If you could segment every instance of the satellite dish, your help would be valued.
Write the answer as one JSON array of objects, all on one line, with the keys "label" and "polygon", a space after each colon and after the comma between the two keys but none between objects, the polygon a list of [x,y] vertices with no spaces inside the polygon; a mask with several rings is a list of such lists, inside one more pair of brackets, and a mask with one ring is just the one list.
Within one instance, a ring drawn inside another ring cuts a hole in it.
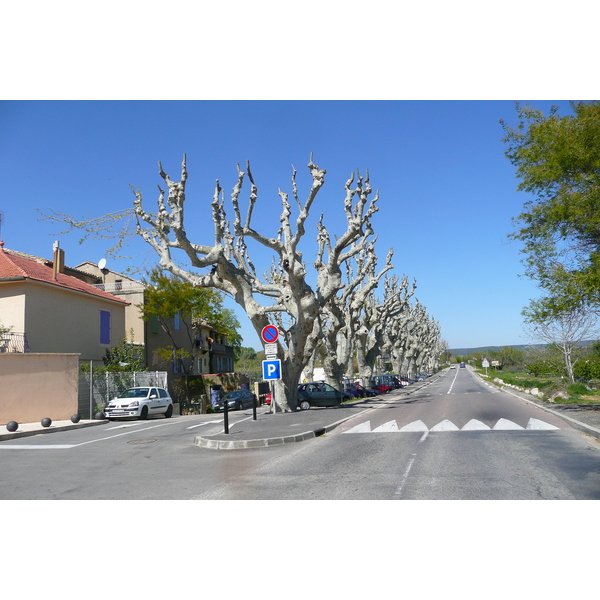
[{"label": "satellite dish", "polygon": [[98,268],[101,270],[105,269],[106,265],[106,260],[107,259],[103,258],[98,262]]}]

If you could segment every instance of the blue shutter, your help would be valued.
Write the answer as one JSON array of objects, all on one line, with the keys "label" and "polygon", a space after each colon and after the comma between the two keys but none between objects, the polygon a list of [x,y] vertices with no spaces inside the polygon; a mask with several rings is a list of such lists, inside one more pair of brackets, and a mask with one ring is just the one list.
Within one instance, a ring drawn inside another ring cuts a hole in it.
[{"label": "blue shutter", "polygon": [[110,332],[111,324],[111,312],[102,310],[100,312],[100,344],[110,344],[111,340]]}]

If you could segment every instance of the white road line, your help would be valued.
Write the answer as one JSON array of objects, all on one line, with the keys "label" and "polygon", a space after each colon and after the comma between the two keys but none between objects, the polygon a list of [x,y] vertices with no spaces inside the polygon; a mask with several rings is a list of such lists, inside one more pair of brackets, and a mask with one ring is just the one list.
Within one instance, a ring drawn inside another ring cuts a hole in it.
[{"label": "white road line", "polygon": [[76,444],[68,445],[25,445],[27,444],[19,445],[14,444],[8,445],[0,443],[0,449],[21,449],[34,450],[57,449],[69,449],[89,444],[107,440],[131,434],[150,430],[156,428],[174,424],[181,423],[180,421],[170,421],[167,423],[162,423],[158,425],[154,425],[143,429],[138,429],[117,434]]},{"label": "white road line", "polygon": [[455,382],[459,371],[457,370],[456,369],[456,373],[453,381],[447,393],[448,394],[450,394]]},{"label": "white road line", "polygon": [[406,482],[416,456],[416,454],[413,454],[404,473],[400,483],[397,488],[394,495],[396,496],[400,496],[402,492],[404,486]]},{"label": "white road line", "polygon": [[126,428],[143,425],[141,424],[143,423],[138,422],[134,423],[126,424],[121,424],[113,427],[107,428],[106,431],[110,431],[110,430]]},{"label": "white road line", "polygon": [[0,450],[5,449],[31,450],[44,450],[48,449],[52,450],[57,449],[71,449],[77,445],[27,445],[5,444],[0,444]]},{"label": "white road line", "polygon": [[186,430],[188,430],[196,428],[207,424],[221,423],[224,421],[220,419],[218,420],[208,421],[204,422],[188,427],[186,427]]},{"label": "white road line", "polygon": [[74,445],[74,447],[77,447],[88,444],[107,440],[119,437],[133,433],[139,433],[137,432],[147,431],[156,428],[170,425],[179,423],[181,422],[175,421],[171,421],[168,423],[164,423],[148,427],[147,428],[133,431],[129,431],[122,433],[102,438],[91,440]]}]

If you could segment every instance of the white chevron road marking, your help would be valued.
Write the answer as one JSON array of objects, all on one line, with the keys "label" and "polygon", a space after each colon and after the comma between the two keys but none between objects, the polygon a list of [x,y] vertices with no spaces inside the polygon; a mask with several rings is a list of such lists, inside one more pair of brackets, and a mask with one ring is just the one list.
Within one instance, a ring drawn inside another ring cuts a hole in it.
[{"label": "white chevron road marking", "polygon": [[559,428],[555,426],[540,420],[534,418],[530,418],[528,423],[526,427],[527,430],[558,430]]},{"label": "white chevron road marking", "polygon": [[509,420],[500,418],[496,424],[493,428],[493,430],[523,430],[524,428],[513,422]]},{"label": "white chevron road marking", "polygon": [[491,428],[487,425],[480,421],[476,419],[472,419],[461,429],[464,431],[490,430]]},{"label": "white chevron road marking", "polygon": [[400,432],[421,432],[430,431],[426,425],[423,421],[419,420],[403,426],[400,430]]},{"label": "white chevron road marking", "polygon": [[355,426],[349,430],[342,433],[348,434],[346,433],[356,433],[371,432],[370,421],[366,421]]},{"label": "white chevron road marking", "polygon": [[432,427],[430,431],[434,432],[437,431],[458,431],[459,429],[455,424],[450,421],[446,419]]},{"label": "white chevron road marking", "polygon": [[343,433],[362,433],[395,432],[407,433],[414,432],[426,433],[431,432],[470,431],[486,431],[537,430],[559,430],[559,428],[546,422],[534,418],[530,418],[526,428],[524,428],[510,420],[502,418],[497,421],[493,428],[476,419],[472,419],[464,425],[461,429],[455,425],[451,420],[446,419],[429,429],[425,423],[420,420],[414,421],[400,428],[395,420],[389,421],[380,425],[372,430],[370,421],[366,421],[358,424]]},{"label": "white chevron road marking", "polygon": [[392,420],[385,423],[377,427],[372,431],[376,432],[383,432],[398,431],[398,426],[396,421]]}]

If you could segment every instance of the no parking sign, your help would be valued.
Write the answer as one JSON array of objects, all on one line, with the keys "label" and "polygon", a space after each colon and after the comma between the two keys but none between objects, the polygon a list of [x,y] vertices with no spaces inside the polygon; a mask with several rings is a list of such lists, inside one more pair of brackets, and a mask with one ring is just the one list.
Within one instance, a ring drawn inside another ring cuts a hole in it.
[{"label": "no parking sign", "polygon": [[274,325],[266,325],[262,330],[261,335],[263,342],[268,343],[272,343],[276,342],[279,336],[279,332],[278,328]]}]

